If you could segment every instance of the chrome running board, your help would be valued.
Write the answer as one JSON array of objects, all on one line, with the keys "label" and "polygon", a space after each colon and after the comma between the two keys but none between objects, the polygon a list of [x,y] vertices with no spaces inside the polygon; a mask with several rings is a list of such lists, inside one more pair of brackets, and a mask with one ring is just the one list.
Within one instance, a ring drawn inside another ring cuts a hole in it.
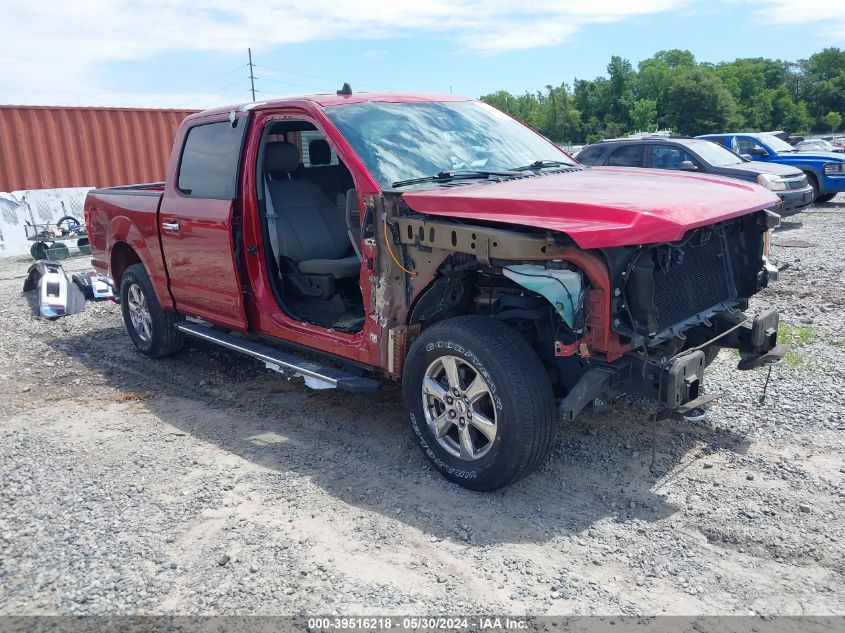
[{"label": "chrome running board", "polygon": [[338,368],[302,358],[293,354],[279,350],[273,347],[225,333],[197,323],[181,322],[176,327],[185,334],[204,340],[257,359],[265,363],[267,367],[292,376],[298,374],[306,378],[306,382],[310,387],[314,382],[325,383],[325,387],[334,388],[357,393],[371,393],[377,391],[381,383],[377,380],[363,376],[357,376]]}]

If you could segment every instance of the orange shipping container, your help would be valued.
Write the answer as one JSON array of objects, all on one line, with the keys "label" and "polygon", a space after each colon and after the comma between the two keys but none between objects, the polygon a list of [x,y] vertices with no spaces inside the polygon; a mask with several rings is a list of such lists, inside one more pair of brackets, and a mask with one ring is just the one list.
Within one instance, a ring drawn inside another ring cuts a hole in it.
[{"label": "orange shipping container", "polygon": [[163,180],[175,133],[181,121],[196,110],[145,109],[85,107],[18,106],[0,106],[0,191],[94,186],[102,187]]}]

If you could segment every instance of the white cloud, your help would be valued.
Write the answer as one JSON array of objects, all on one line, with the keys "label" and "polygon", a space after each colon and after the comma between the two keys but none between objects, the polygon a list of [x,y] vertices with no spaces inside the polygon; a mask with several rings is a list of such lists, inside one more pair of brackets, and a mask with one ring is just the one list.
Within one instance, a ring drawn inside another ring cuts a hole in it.
[{"label": "white cloud", "polygon": [[772,24],[781,25],[818,24],[818,35],[825,40],[822,44],[836,44],[845,42],[845,4],[840,0],[815,0],[811,3],[798,0],[751,0],[756,4],[761,6],[757,13],[763,20]]},{"label": "white cloud", "polygon": [[[312,0],[307,3],[291,0],[35,0],[13,1],[0,8],[2,16],[0,59],[0,102],[104,103],[103,98],[133,98],[104,92],[110,83],[104,75],[107,62],[143,61],[154,56],[183,52],[242,53],[250,46],[260,51],[283,45],[318,40],[368,39],[391,38],[421,32],[453,38],[471,52],[491,55],[504,52],[560,44],[584,26],[671,10],[687,5],[690,0],[380,0]],[[208,98],[225,98],[225,94],[210,94]]]}]

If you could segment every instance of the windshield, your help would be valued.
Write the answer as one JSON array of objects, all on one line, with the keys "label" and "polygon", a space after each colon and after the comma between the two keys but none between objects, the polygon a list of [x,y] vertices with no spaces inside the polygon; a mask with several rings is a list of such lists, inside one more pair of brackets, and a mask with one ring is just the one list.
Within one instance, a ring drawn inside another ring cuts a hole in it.
[{"label": "windshield", "polygon": [[717,143],[709,141],[689,142],[688,147],[697,154],[704,162],[717,167],[726,167],[740,164],[745,161],[736,154]]},{"label": "windshield", "polygon": [[577,164],[558,147],[535,132],[492,107],[477,101],[462,102],[366,103],[325,107],[324,111],[383,189],[392,189],[395,182],[460,170],[506,171],[543,160],[571,165]]},{"label": "windshield", "polygon": [[760,139],[767,145],[777,153],[794,151],[794,148],[789,144],[778,137],[770,134],[761,134]]}]

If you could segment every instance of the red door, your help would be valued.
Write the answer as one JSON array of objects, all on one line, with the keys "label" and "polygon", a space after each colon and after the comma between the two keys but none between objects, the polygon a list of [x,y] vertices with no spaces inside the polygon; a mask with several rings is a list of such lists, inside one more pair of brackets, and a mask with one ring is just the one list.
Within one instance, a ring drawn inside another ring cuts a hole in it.
[{"label": "red door", "polygon": [[179,134],[184,141],[178,165],[167,185],[158,216],[160,236],[172,294],[179,312],[204,319],[237,330],[247,330],[244,300],[236,258],[233,220],[234,214],[239,160],[246,119],[240,119],[234,128],[228,120],[210,122],[203,120]]}]

